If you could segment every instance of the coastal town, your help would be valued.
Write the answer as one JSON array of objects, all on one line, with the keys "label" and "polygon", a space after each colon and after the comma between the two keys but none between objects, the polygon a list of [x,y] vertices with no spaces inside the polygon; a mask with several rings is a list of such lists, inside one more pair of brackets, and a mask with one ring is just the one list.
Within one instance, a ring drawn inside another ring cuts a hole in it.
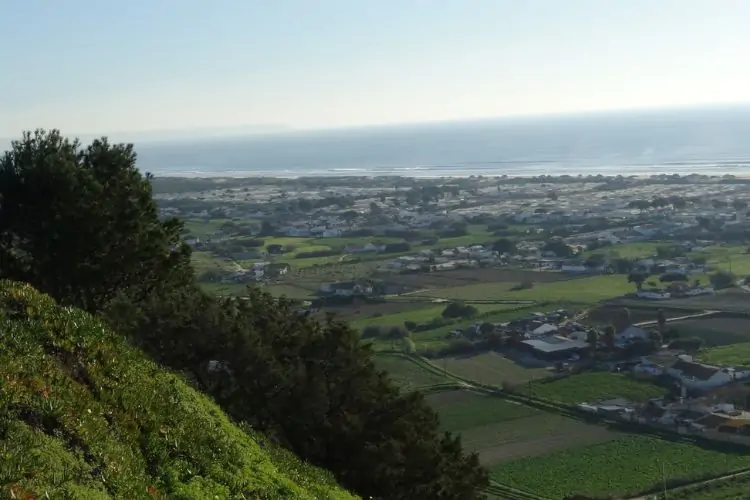
[{"label": "coastal town", "polygon": [[[710,446],[750,445],[750,286],[750,226],[746,180],[725,176],[661,176],[650,177],[577,177],[432,179],[372,178],[299,179],[163,179],[154,186],[162,215],[185,219],[184,241],[191,246],[200,281],[213,293],[241,297],[255,288],[295,301],[300,314],[331,315],[357,329],[375,352],[379,364],[407,391],[422,390],[442,415],[468,414],[492,403],[497,426],[514,414],[508,404],[532,405],[535,409],[520,431],[487,431],[488,422],[458,429],[497,477],[495,488],[517,488],[507,474],[515,465],[566,451],[564,429],[570,424],[571,437],[597,446],[663,433],[720,444]],[[559,418],[562,428],[532,439],[535,420],[549,414]],[[548,446],[530,445],[541,438]]]}]

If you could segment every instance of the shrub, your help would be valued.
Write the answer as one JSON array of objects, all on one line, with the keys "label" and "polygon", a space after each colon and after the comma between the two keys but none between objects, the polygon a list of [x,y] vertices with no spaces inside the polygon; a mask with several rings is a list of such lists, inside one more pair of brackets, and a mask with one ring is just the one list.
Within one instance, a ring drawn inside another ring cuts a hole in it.
[{"label": "shrub", "polygon": [[475,316],[478,312],[476,308],[470,305],[459,302],[450,302],[442,312],[442,316],[445,318],[471,318]]}]

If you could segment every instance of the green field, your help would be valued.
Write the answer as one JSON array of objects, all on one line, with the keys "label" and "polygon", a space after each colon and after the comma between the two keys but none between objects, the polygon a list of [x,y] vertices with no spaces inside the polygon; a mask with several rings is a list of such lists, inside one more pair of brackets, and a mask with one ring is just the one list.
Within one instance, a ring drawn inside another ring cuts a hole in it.
[{"label": "green field", "polygon": [[411,391],[447,382],[450,380],[431,371],[418,363],[405,356],[381,353],[375,356],[375,362],[377,367],[387,372],[390,377],[406,391]]},{"label": "green field", "polygon": [[453,357],[434,360],[433,364],[465,379],[474,381],[481,384],[501,387],[503,383],[522,384],[532,380],[542,378],[550,375],[550,371],[544,368],[527,368],[519,365],[499,354],[494,352],[488,352],[472,356]]},{"label": "green field", "polygon": [[542,302],[563,302],[579,304],[591,304],[635,291],[634,286],[627,282],[627,277],[623,275],[602,275],[572,280],[534,284],[533,288],[515,291],[509,291],[516,284],[506,282],[484,283],[436,289],[425,291],[422,295],[453,300],[530,300]]},{"label": "green field", "polygon": [[[619,397],[634,401],[643,401],[652,397],[661,396],[667,393],[665,389],[645,381],[635,380],[623,374],[608,372],[585,372],[550,382],[544,381],[532,382],[531,387],[532,394],[539,397],[568,404],[575,404]],[[520,387],[519,391],[524,391],[526,387]]]},{"label": "green field", "polygon": [[728,346],[743,343],[750,342],[750,319],[718,317],[714,318],[697,319],[675,322],[669,326],[674,328],[680,333],[681,337],[697,337],[702,338],[706,347]]},{"label": "green field", "polygon": [[[426,307],[416,307],[415,309],[392,314],[388,314],[380,316],[375,316],[351,322],[350,325],[356,329],[361,329],[367,326],[403,326],[405,321],[412,321],[416,323],[425,323],[435,318],[441,317],[442,312],[445,310],[447,304],[443,303],[437,303]],[[473,306],[477,308],[479,314],[501,311],[517,307],[516,305],[510,304],[480,304],[474,303]]]},{"label": "green field", "polygon": [[693,444],[667,441],[645,436],[629,436],[617,440],[559,452],[544,456],[504,463],[491,469],[491,476],[495,481],[551,498],[560,498],[574,494],[605,497],[633,495],[661,484],[663,468],[667,481],[696,479],[711,475],[716,475],[750,465],[750,455],[706,449]]},{"label": "green field", "polygon": [[746,367],[750,367],[750,342],[741,343],[712,348],[701,350],[697,356],[698,360],[705,363],[714,364],[723,366]]},{"label": "green field", "polygon": [[610,440],[620,436],[601,426],[590,425],[562,416],[537,410],[524,405],[502,399],[496,396],[485,395],[465,390],[447,390],[437,393],[432,393],[427,396],[427,401],[439,413],[442,429],[460,433],[464,445],[467,449],[478,452],[483,465],[490,465],[532,456],[544,455],[553,451],[587,443],[590,444]]},{"label": "green field", "polygon": [[676,500],[733,500],[745,498],[750,490],[750,474],[745,473],[731,478],[711,482],[693,487],[689,487],[669,492],[669,499]]},{"label": "green field", "polygon": [[669,245],[675,243],[665,242],[650,242],[637,242],[618,244],[605,247],[590,251],[585,252],[582,256],[587,257],[593,254],[601,254],[609,256],[613,258],[616,257],[628,259],[636,259],[652,257],[656,255],[656,249],[661,246]]}]

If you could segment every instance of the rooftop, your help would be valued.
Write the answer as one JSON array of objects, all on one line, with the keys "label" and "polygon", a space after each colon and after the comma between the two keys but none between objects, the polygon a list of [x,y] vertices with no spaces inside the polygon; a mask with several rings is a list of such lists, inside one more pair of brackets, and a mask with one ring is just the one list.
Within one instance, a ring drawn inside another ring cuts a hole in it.
[{"label": "rooftop", "polygon": [[525,340],[522,343],[531,347],[539,351],[549,353],[575,349],[584,349],[589,347],[588,343],[584,341],[574,340],[559,336],[552,336],[542,339]]}]

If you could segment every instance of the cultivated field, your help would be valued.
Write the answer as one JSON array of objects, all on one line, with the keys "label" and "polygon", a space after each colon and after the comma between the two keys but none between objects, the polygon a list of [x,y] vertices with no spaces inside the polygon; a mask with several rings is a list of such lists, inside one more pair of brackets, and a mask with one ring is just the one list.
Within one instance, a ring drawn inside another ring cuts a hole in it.
[{"label": "cultivated field", "polygon": [[714,295],[701,296],[685,298],[677,298],[665,300],[652,301],[635,299],[631,298],[608,301],[608,305],[612,305],[628,307],[651,308],[655,309],[660,308],[681,309],[685,311],[692,311],[697,312],[711,310],[737,312],[750,312],[750,293],[738,288],[733,288],[720,291]]},{"label": "cultivated field", "polygon": [[463,378],[487,385],[501,387],[504,382],[512,384],[521,384],[550,375],[550,371],[545,368],[528,368],[521,366],[499,354],[494,352],[488,352],[482,354],[467,356],[444,358],[432,361],[436,366],[443,367],[448,371]]},{"label": "cultivated field", "polygon": [[681,337],[690,337],[694,336],[703,339],[705,346],[709,347],[716,346],[721,346],[746,342],[750,342],[750,318],[743,318],[713,317],[715,318],[696,319],[680,321],[669,324],[670,328],[674,328],[680,332]]},{"label": "cultivated field", "polygon": [[550,272],[516,269],[483,268],[481,269],[469,269],[418,274],[405,274],[389,277],[387,281],[418,289],[460,286],[479,283],[498,282],[517,284],[527,280],[537,283],[544,283],[571,280],[574,276],[556,272]]},{"label": "cultivated field", "polygon": [[425,368],[419,364],[404,356],[381,353],[375,356],[375,363],[378,368],[386,371],[390,377],[406,391],[412,391],[438,384],[448,382],[448,379],[433,372]]},{"label": "cultivated field", "polygon": [[727,345],[701,350],[697,356],[699,360],[706,363],[724,366],[743,367],[750,368],[750,342],[739,343]]},{"label": "cultivated field", "polygon": [[603,275],[570,280],[535,284],[532,288],[513,291],[509,290],[517,283],[509,282],[486,283],[430,290],[423,293],[427,296],[452,300],[530,300],[544,302],[563,302],[583,304],[593,304],[599,301],[619,296],[633,291],[633,285],[628,283],[626,277],[622,275]]},{"label": "cultivated field", "polygon": [[[663,388],[645,381],[635,380],[625,375],[611,372],[584,372],[553,381],[544,380],[532,382],[531,387],[532,394],[539,397],[568,404],[572,404],[610,399],[619,397],[634,401],[643,401],[652,397],[664,395],[667,391]],[[527,388],[522,386],[517,389],[522,393]]]},{"label": "cultivated field", "polygon": [[[672,318],[685,316],[692,313],[691,311],[686,311],[682,309],[642,307],[637,307],[627,306],[630,312],[630,316],[633,323],[638,323],[657,320],[657,312],[660,308],[667,319]],[[586,316],[584,323],[592,325],[607,325],[611,324],[613,318],[622,311],[623,306],[603,305],[591,309]]]},{"label": "cultivated field", "polygon": [[619,439],[578,448],[572,448],[547,455],[500,464],[491,469],[491,478],[501,483],[532,492],[545,497],[557,499],[576,494],[606,498],[634,495],[662,484],[662,466],[667,482],[691,480],[727,472],[750,465],[750,454],[703,448],[689,443],[668,441],[646,436],[627,436]]},{"label": "cultivated field", "polygon": [[428,395],[427,400],[440,416],[442,427],[446,430],[460,433],[464,445],[467,449],[478,452],[482,463],[489,466],[513,460],[537,456],[583,444],[598,443],[616,438],[619,434],[609,431],[603,427],[583,423],[576,420],[544,412],[492,396],[483,395],[464,390],[449,390]]}]

